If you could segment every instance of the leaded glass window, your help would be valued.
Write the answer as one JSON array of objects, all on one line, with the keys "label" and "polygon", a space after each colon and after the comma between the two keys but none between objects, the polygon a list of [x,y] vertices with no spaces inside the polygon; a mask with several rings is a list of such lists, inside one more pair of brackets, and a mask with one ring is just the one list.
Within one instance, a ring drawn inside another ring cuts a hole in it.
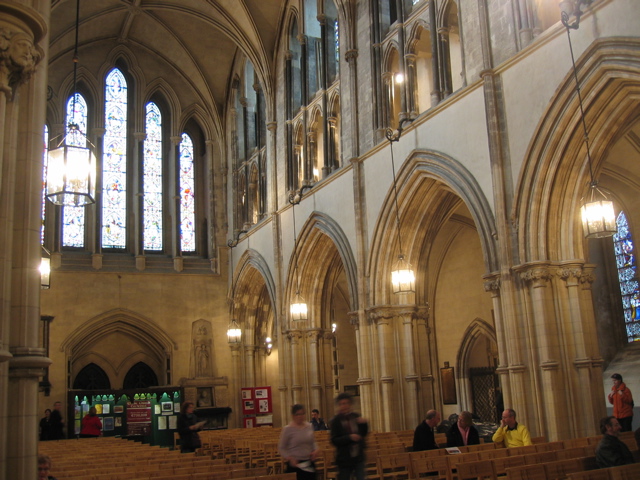
[{"label": "leaded glass window", "polygon": [[105,94],[105,126],[103,164],[102,213],[102,248],[115,248],[124,249],[126,245],[126,228],[127,156],[127,83],[125,77],[119,69],[115,68],[107,75]]},{"label": "leaded glass window", "polygon": [[[86,140],[88,111],[86,100],[81,94],[76,93],[68,99],[66,109],[66,145],[87,148]],[[85,215],[85,210],[84,206],[64,206],[62,210],[62,225],[63,247],[69,247],[80,248],[84,247]],[[78,126],[77,130],[69,131],[69,124],[74,124]]]},{"label": "leaded glass window", "polygon": [[617,218],[617,233],[613,236],[615,256],[622,299],[627,337],[629,342],[640,341],[640,287],[636,272],[636,263],[634,251],[634,244],[628,222],[625,214],[621,211]]},{"label": "leaded glass window", "polygon": [[179,179],[180,209],[180,246],[182,252],[195,252],[196,248],[195,213],[195,192],[194,151],[193,143],[191,137],[187,134],[183,132],[179,150]]},{"label": "leaded glass window", "polygon": [[163,199],[162,178],[162,117],[158,106],[150,101],[146,106],[146,137],[144,143],[143,174],[143,244],[145,250],[161,251],[163,247],[163,218],[162,197]]},{"label": "leaded glass window", "polygon": [[339,23],[337,19],[334,22],[334,33],[335,55],[335,59],[336,65],[339,61],[339,39],[340,41],[339,32]]}]

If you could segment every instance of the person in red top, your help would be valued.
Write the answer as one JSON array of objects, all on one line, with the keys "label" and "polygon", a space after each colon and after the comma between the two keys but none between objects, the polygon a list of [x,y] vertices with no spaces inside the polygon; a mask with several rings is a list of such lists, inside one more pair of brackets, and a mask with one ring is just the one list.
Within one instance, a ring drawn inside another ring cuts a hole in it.
[{"label": "person in red top", "polygon": [[631,431],[632,427],[633,413],[633,400],[631,392],[622,381],[622,376],[615,372],[611,377],[613,380],[613,385],[611,391],[608,396],[609,403],[613,405],[613,415],[618,421],[621,427],[622,427],[621,432]]},{"label": "person in red top", "polygon": [[82,420],[82,428],[80,434],[80,438],[98,437],[101,435],[102,427],[101,419],[97,416],[95,407],[91,407],[88,413]]}]

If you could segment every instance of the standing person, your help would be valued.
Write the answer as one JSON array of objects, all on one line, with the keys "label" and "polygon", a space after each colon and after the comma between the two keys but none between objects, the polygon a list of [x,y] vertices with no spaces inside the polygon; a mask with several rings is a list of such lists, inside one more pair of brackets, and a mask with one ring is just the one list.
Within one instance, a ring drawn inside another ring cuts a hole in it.
[{"label": "standing person", "polygon": [[526,426],[518,423],[516,420],[516,412],[512,409],[507,409],[503,411],[501,424],[492,437],[492,441],[495,443],[503,443],[506,448],[532,445],[530,434]]},{"label": "standing person", "polygon": [[177,420],[177,429],[180,437],[181,451],[183,453],[190,453],[201,447],[201,442],[198,433],[200,426],[194,413],[195,405],[191,402],[184,402],[181,407],[181,412]]},{"label": "standing person", "polygon": [[618,421],[622,429],[621,432],[631,431],[633,418],[633,400],[631,392],[626,386],[621,375],[615,372],[611,377],[613,380],[611,391],[608,396],[609,403],[613,405],[613,415]]},{"label": "standing person", "polygon": [[49,456],[40,454],[38,457],[38,480],[55,480],[57,479],[49,474],[51,467],[51,460]]},{"label": "standing person", "polygon": [[599,468],[605,468],[636,463],[633,456],[626,444],[619,439],[619,435],[621,431],[621,426],[618,421],[613,415],[600,420],[600,429],[603,437],[596,448],[596,462]]},{"label": "standing person", "polygon": [[437,449],[438,446],[435,440],[435,430],[441,419],[440,413],[435,410],[429,410],[426,415],[424,421],[417,426],[414,432],[413,451],[421,451]]},{"label": "standing person", "polygon": [[330,422],[330,436],[331,442],[336,448],[335,462],[338,468],[338,480],[349,480],[353,472],[357,480],[365,480],[365,456],[364,451],[366,446],[365,439],[368,432],[368,422],[357,413],[352,412],[352,396],[344,392],[336,396],[337,414]]},{"label": "standing person", "polygon": [[61,413],[62,404],[58,400],[54,404],[54,408],[51,412],[50,417],[50,439],[55,440],[64,439],[63,427],[64,429],[64,422]]},{"label": "standing person", "polygon": [[314,430],[311,424],[305,420],[306,413],[303,405],[295,404],[292,408],[292,419],[290,423],[282,429],[278,445],[278,449],[287,464],[286,473],[291,473],[295,472],[297,480],[315,480],[316,474],[314,463],[317,457],[319,451],[314,436]]},{"label": "standing person", "polygon": [[51,424],[50,420],[51,410],[47,408],[44,413],[46,415],[39,421],[39,429],[40,433],[39,437],[40,441],[45,441],[50,439],[51,435]]},{"label": "standing person", "polygon": [[463,410],[458,417],[457,421],[452,424],[446,435],[447,437],[447,447],[457,447],[471,445],[476,445],[480,443],[478,430],[473,425],[472,413]]},{"label": "standing person", "polygon": [[311,414],[312,416],[311,424],[313,428],[314,431],[321,431],[328,430],[328,428],[326,424],[323,419],[319,416],[319,410],[317,409],[313,409]]},{"label": "standing person", "polygon": [[102,432],[102,425],[101,421],[96,412],[96,408],[92,406],[82,420],[82,426],[80,434],[80,438],[86,438],[99,437]]}]

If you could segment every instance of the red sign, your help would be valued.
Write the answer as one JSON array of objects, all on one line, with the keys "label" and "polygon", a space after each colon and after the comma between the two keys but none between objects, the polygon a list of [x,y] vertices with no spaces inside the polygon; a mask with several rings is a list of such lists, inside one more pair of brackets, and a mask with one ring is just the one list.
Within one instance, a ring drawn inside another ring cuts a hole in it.
[{"label": "red sign", "polygon": [[150,435],[151,431],[151,401],[135,401],[133,402],[128,402],[126,411],[127,425],[127,435]]}]

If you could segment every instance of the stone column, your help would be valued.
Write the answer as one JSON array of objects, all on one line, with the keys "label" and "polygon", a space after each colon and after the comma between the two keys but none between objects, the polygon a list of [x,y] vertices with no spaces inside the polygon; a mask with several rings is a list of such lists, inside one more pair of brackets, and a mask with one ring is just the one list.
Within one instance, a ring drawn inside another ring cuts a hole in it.
[{"label": "stone column", "polygon": [[[323,165],[322,170],[322,175],[320,175],[320,169],[318,169],[317,158],[318,158],[316,140],[317,140],[315,131],[309,131],[307,134],[307,143],[310,147],[305,159],[305,178],[304,180],[305,184],[312,184],[316,182],[314,170],[319,170],[318,177],[326,177],[329,173],[329,169],[328,165]],[[328,152],[325,151],[325,159]]]},{"label": "stone column", "polygon": [[[171,254],[174,259],[182,256],[180,238],[180,221],[181,201],[178,189],[172,195],[174,201],[170,203],[169,215],[174,219],[173,223],[170,227],[171,249]],[[176,167],[170,170],[176,171],[179,163],[179,157],[178,150],[182,137],[180,136],[171,136],[170,139],[171,144],[169,164]],[[175,179],[174,185],[177,185],[177,179]]]},{"label": "stone column", "polygon": [[291,400],[293,404],[301,403],[302,379],[301,381],[302,374],[301,369],[302,347],[300,343],[302,336],[302,332],[298,330],[292,330],[288,332],[291,348],[291,356],[290,360],[291,364],[291,388],[293,397]]},{"label": "stone column", "polygon": [[244,350],[245,360],[244,364],[245,368],[244,376],[245,380],[244,386],[249,387],[255,387],[255,363],[256,345],[246,345],[245,343]]},{"label": "stone column", "polygon": [[382,431],[393,431],[395,426],[392,417],[391,419],[392,412],[397,412],[397,400],[394,389],[396,378],[394,374],[394,366],[397,360],[395,349],[394,350],[395,337],[392,324],[393,312],[389,311],[389,306],[372,309],[369,313],[371,321],[376,327],[377,337],[377,352],[373,353],[378,357],[379,367],[379,380],[381,389],[382,427]]},{"label": "stone column", "polygon": [[406,73],[405,77],[407,102],[407,110],[410,118],[415,118],[419,113],[419,107],[417,104],[417,84],[416,61],[416,54],[405,54]]},{"label": "stone column", "polygon": [[[349,98],[352,106],[357,107],[358,103],[358,90],[357,63],[358,51],[354,49],[348,49],[345,54],[345,59],[348,63],[349,67]],[[349,131],[350,145],[349,152],[345,152],[348,157],[354,157],[359,155],[359,123],[358,108],[351,108],[351,127]],[[374,46],[374,57],[379,54],[379,47]],[[339,161],[336,157],[336,163]]]},{"label": "stone column", "polygon": [[146,136],[146,132],[134,132],[135,146],[133,150],[133,172],[134,178],[138,178],[141,180],[134,184],[132,190],[134,191],[133,200],[133,223],[134,249],[136,268],[139,272],[145,270],[144,241],[144,170],[139,158],[141,150],[144,150],[144,143]]},{"label": "stone column", "polygon": [[322,329],[310,329],[306,334],[308,341],[307,363],[308,367],[306,376],[310,387],[308,411],[320,405],[322,401],[321,394],[323,387],[321,383],[321,372],[319,371],[320,361],[320,350],[319,343],[323,335]]},{"label": "stone column", "polygon": [[49,39],[45,36],[51,3],[24,1],[20,2],[0,2],[0,459],[0,480],[37,478],[38,383],[50,361],[39,343],[40,309],[40,282],[39,267],[41,255],[40,242],[43,151],[43,131],[47,84],[46,66],[37,65],[47,53]]},{"label": "stone column", "polygon": [[240,393],[241,383],[241,371],[240,348],[240,344],[231,344],[230,347],[231,351],[232,369],[233,375],[230,379],[231,398],[236,399],[233,402],[233,411],[236,415],[233,415],[229,425],[230,428],[237,428],[241,427],[242,417],[242,402]]},{"label": "stone column", "polygon": [[527,316],[525,333],[529,340],[530,350],[533,354],[532,363],[532,379],[534,383],[534,417],[536,417],[537,429],[533,430],[533,425],[528,426],[538,435],[542,435],[548,438],[566,438],[561,433],[567,429],[567,423],[559,420],[565,415],[560,410],[564,411],[564,402],[559,401],[567,390],[561,381],[559,344],[560,339],[553,308],[551,287],[552,272],[547,262],[537,262],[526,266],[526,270],[521,272],[521,277],[529,285],[530,305],[530,312]]}]

